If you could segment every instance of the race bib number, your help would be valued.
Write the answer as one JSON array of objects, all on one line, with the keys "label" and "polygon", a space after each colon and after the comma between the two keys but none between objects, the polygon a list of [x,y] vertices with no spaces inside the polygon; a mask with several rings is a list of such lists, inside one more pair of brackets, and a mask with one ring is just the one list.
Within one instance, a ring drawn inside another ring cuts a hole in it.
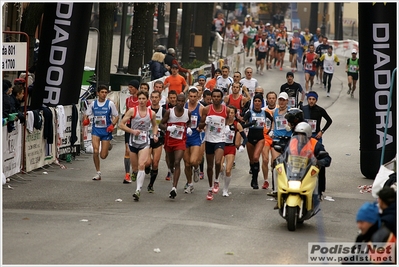
[{"label": "race bib number", "polygon": [[288,105],[292,107],[294,107],[296,103],[296,101],[295,97],[289,97],[288,101]]},{"label": "race bib number", "polygon": [[140,131],[140,134],[136,135],[131,134],[131,141],[136,144],[144,144],[148,142],[148,132],[146,131]]},{"label": "race bib number", "polygon": [[311,126],[312,132],[315,132],[316,130],[316,125],[317,121],[316,120],[308,119],[307,118],[307,123]]},{"label": "race bib number", "polygon": [[226,143],[233,143],[235,134],[235,131],[231,131],[231,129],[226,135]]},{"label": "race bib number", "polygon": [[357,66],[353,65],[350,65],[349,71],[352,72],[357,72]]},{"label": "race bib number", "polygon": [[276,129],[279,130],[285,130],[285,127],[287,124],[288,123],[284,116],[277,116],[276,119]]},{"label": "race bib number", "polygon": [[305,69],[308,70],[312,70],[313,66],[313,64],[311,63],[306,63],[305,65]]},{"label": "race bib number", "polygon": [[170,133],[170,137],[181,140],[183,139],[183,135],[185,130],[185,127],[183,126],[174,125],[176,126],[176,129],[172,132]]},{"label": "race bib number", "polygon": [[278,46],[279,46],[279,50],[285,50],[286,45],[283,43],[279,43]]},{"label": "race bib number", "polygon": [[266,127],[267,129],[271,129],[271,120],[267,118],[266,119]]},{"label": "race bib number", "polygon": [[196,115],[191,115],[191,128],[192,128],[196,129],[198,124],[198,116]]},{"label": "race bib number", "polygon": [[264,117],[260,117],[254,116],[253,115],[252,120],[257,122],[256,123],[254,126],[257,127],[263,127],[261,128],[265,127],[265,119]]},{"label": "race bib number", "polygon": [[331,65],[329,65],[325,67],[325,70],[329,72],[333,72],[333,66]]},{"label": "race bib number", "polygon": [[95,127],[100,128],[105,128],[107,127],[106,116],[95,116],[94,119],[94,123]]}]

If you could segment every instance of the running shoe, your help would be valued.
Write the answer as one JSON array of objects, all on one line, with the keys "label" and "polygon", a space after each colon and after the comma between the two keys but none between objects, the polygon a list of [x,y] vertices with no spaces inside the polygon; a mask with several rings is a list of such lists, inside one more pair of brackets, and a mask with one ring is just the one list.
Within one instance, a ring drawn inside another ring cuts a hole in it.
[{"label": "running shoe", "polygon": [[330,93],[327,93],[327,97],[330,97]]},{"label": "running shoe", "polygon": [[166,178],[165,176],[165,180],[170,181],[171,179],[171,174],[172,173],[168,172]]},{"label": "running shoe", "polygon": [[194,170],[193,175],[193,179],[196,184],[199,180],[201,178],[199,177],[200,175],[200,171],[199,167],[195,169]]},{"label": "running shoe", "polygon": [[212,190],[209,190],[206,198],[208,199],[206,200],[213,200],[213,195]]},{"label": "running shoe", "polygon": [[174,199],[177,195],[176,188],[173,187],[171,191],[170,190],[169,198]]},{"label": "running shoe", "polygon": [[279,70],[282,71],[283,70],[281,66]]},{"label": "running shoe", "polygon": [[228,197],[229,196],[228,189],[223,189],[223,193],[222,196],[224,197]]},{"label": "running shoe", "polygon": [[268,192],[267,195],[273,197],[277,197],[277,192]]},{"label": "running shoe", "polygon": [[263,184],[262,189],[268,189],[269,187],[269,183],[266,179]]},{"label": "running shoe", "polygon": [[147,191],[150,193],[153,193],[154,191],[153,186],[152,185],[148,185],[147,187]]},{"label": "running shoe", "polygon": [[184,190],[187,189],[188,185],[188,183],[187,181],[184,187]]},{"label": "running shoe", "polygon": [[232,169],[235,169],[236,163],[234,160]]},{"label": "running shoe", "polygon": [[203,180],[204,178],[204,173],[202,172],[200,172],[199,175],[200,180]]},{"label": "running shoe", "polygon": [[184,192],[184,193],[189,194],[193,192],[194,190],[194,189],[193,185],[188,185]]},{"label": "running shoe", "polygon": [[98,172],[92,179],[93,180],[97,181],[101,180],[101,173]]},{"label": "running shoe", "polygon": [[123,183],[126,184],[128,184],[132,182],[131,177],[129,173],[126,173]]},{"label": "running shoe", "polygon": [[351,92],[351,89],[349,88],[347,92],[348,96]]},{"label": "running shoe", "polygon": [[137,190],[136,191],[133,195],[133,197],[135,201],[139,201],[140,196],[140,192],[141,191]]},{"label": "running shoe", "polygon": [[219,182],[215,181],[214,184],[213,188],[212,189],[213,193],[217,194],[219,190]]},{"label": "running shoe", "polygon": [[354,98],[354,95],[352,91],[351,96],[351,98]]},{"label": "running shoe", "polygon": [[137,173],[133,172],[132,171],[131,178],[131,179],[133,182],[136,181],[137,177]]}]

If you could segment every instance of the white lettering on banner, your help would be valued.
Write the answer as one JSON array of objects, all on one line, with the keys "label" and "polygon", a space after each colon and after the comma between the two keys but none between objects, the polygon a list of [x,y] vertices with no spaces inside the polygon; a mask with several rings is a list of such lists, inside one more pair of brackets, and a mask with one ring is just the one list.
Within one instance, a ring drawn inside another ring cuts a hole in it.
[{"label": "white lettering on banner", "polygon": [[[81,141],[80,134],[81,130],[80,129],[80,124],[79,120],[78,120],[76,128],[76,132],[77,140],[74,144],[73,146],[73,150],[71,152],[71,143],[70,141],[73,133],[72,132],[72,105],[68,105],[70,106],[64,106],[64,110],[66,118],[66,122],[65,129],[63,134],[63,138],[59,137],[58,133],[57,140],[57,147],[58,155],[69,154],[69,153],[76,152],[76,146],[80,146],[80,139]],[[79,104],[76,104],[77,109],[79,106]]]},{"label": "white lettering on banner", "polygon": [[25,137],[26,135],[25,144],[25,156],[26,160],[25,165],[26,172],[29,172],[33,170],[41,167],[44,166],[44,158],[45,154],[44,151],[43,124],[40,130],[36,129],[31,133],[29,133],[26,129],[26,132]]},{"label": "white lettering on banner", "polygon": [[10,43],[3,43],[2,48],[2,70],[5,71],[26,71],[27,51],[27,43],[25,42],[20,42],[12,43],[8,42]]},{"label": "white lettering on banner", "polygon": [[[389,43],[386,43],[390,40],[389,31],[389,23],[375,23],[373,26],[373,54],[375,55],[374,74],[374,85],[376,89],[375,96],[375,106],[376,110],[375,115],[377,119],[376,122],[376,134],[378,137],[379,141],[376,145],[377,150],[383,147],[385,127],[390,128],[392,127],[392,113],[389,111],[388,125],[385,125],[385,121],[386,117],[380,115],[385,114],[392,106],[388,107],[388,103],[390,91],[391,79],[391,73],[387,66],[391,62],[390,57],[387,53],[390,51],[379,51],[376,49],[389,49]],[[387,134],[386,139],[386,145],[393,143],[393,135]],[[378,123],[378,118],[381,121]]]},{"label": "white lettering on banner", "polygon": [[[61,85],[63,80],[64,72],[62,66],[64,65],[67,54],[67,47],[55,46],[55,44],[65,41],[69,39],[69,33],[65,30],[58,26],[59,25],[70,26],[71,22],[70,21],[73,9],[73,3],[57,3],[56,12],[56,16],[54,28],[55,34],[50,50],[49,60],[50,64],[55,65],[48,68],[46,78],[46,83],[50,86],[45,86],[45,92],[48,92],[48,96],[43,99],[43,104],[48,104],[57,105],[59,102],[61,91],[61,87],[54,87]],[[54,76],[57,77],[56,80],[52,80]]]}]

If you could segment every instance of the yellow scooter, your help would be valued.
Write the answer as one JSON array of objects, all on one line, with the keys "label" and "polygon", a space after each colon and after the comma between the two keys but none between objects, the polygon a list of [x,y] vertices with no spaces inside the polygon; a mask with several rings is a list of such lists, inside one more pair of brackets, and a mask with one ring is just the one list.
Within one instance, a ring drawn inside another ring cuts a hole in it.
[{"label": "yellow scooter", "polygon": [[[298,142],[298,136],[293,135],[284,152],[280,156],[273,171],[275,176],[277,179],[277,201],[279,213],[287,222],[287,227],[289,231],[295,231],[297,223],[302,223],[315,215],[320,210],[319,207],[320,202],[318,196],[318,176],[319,170],[316,165],[317,160],[313,154],[299,155],[297,151],[292,151],[291,142]],[[278,151],[278,147],[274,148]]]}]

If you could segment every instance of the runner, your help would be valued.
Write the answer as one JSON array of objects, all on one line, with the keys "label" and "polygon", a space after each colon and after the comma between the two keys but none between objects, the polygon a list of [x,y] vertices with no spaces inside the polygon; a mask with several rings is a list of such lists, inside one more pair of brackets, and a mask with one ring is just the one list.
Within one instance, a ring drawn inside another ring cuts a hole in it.
[{"label": "runner", "polygon": [[[306,93],[313,90],[312,89],[314,82],[314,78],[316,74],[317,63],[318,59],[318,55],[314,50],[314,45],[310,43],[309,47],[309,51],[305,53],[303,57],[303,61],[305,72],[305,83]],[[310,84],[310,89],[309,86],[309,82]]]},{"label": "runner", "polygon": [[[224,180],[223,192],[222,197],[229,197],[229,186],[231,179],[231,171],[233,167],[234,162],[237,148],[239,152],[245,151],[245,146],[247,142],[247,138],[243,128],[236,118],[237,111],[236,107],[232,106],[228,106],[230,110],[229,113],[225,129],[225,137],[226,139],[224,151],[224,157],[222,160],[222,164],[226,163],[224,169],[220,175],[222,180]],[[243,140],[241,144],[241,136]],[[239,133],[239,135],[236,134]]]},{"label": "runner", "polygon": [[[223,133],[225,129],[225,125],[230,109],[224,105],[221,104],[223,96],[223,92],[217,88],[212,91],[212,104],[204,108],[201,118],[200,129],[204,129],[206,124],[205,144],[206,148],[205,149],[207,165],[207,175],[210,188],[208,189],[207,200],[213,200],[213,194],[217,194],[219,190],[219,176],[221,169],[222,158],[224,154],[225,140],[225,135]],[[215,168],[215,178],[213,181],[213,168]]]},{"label": "runner", "polygon": [[[112,134],[114,127],[117,123],[119,119],[118,112],[116,108],[114,103],[110,100],[105,98],[109,91],[107,85],[99,85],[97,89],[97,93],[98,99],[92,102],[87,109],[83,117],[83,126],[86,126],[90,124],[89,116],[93,115],[92,132],[93,159],[97,174],[91,180],[99,181],[101,180],[100,161],[99,156],[102,159],[106,159],[108,155],[108,151],[113,147],[110,143],[112,139]],[[101,144],[101,152],[100,149],[100,142]]]},{"label": "runner", "polygon": [[189,90],[189,101],[185,104],[184,108],[189,110],[191,117],[191,128],[192,134],[187,137],[186,144],[186,149],[184,153],[183,159],[185,164],[185,173],[187,180],[184,192],[188,194],[193,192],[194,189],[193,184],[193,179],[196,184],[199,180],[200,170],[199,165],[202,161],[201,146],[201,139],[200,132],[198,127],[201,117],[202,111],[204,107],[198,102],[198,91],[196,87],[191,87]]},{"label": "runner", "polygon": [[[147,187],[147,192],[151,193],[155,192],[153,186],[157,177],[158,173],[158,167],[162,152],[162,146],[164,143],[164,133],[158,128],[158,140],[156,143],[153,137],[152,127],[149,132],[150,140],[150,155],[146,163],[145,172],[146,174],[150,174],[150,181]],[[163,117],[167,110],[160,106],[161,93],[158,91],[153,91],[151,94],[151,110],[154,111],[157,125],[159,125]]]},{"label": "runner", "polygon": [[185,101],[185,97],[182,93],[177,96],[177,101],[176,106],[172,108],[167,110],[159,126],[160,129],[166,131],[165,142],[164,148],[167,155],[167,164],[173,176],[172,183],[173,185],[168,197],[174,200],[177,195],[177,187],[180,176],[180,163],[183,157],[186,146],[187,135],[191,135],[192,131],[190,127],[190,121],[191,113],[188,109],[184,108]]},{"label": "runner", "polygon": [[[136,190],[133,195],[134,201],[139,201],[141,190],[145,177],[145,165],[149,157],[150,139],[149,132],[150,126],[152,126],[152,130],[154,142],[158,142],[158,129],[155,112],[146,106],[148,99],[148,93],[144,91],[139,91],[137,95],[138,96],[139,106],[130,109],[126,112],[124,117],[119,124],[119,128],[126,132],[130,133],[129,140],[130,157],[132,164],[137,164],[138,168],[136,186]],[[130,128],[125,124],[130,120]]]}]

